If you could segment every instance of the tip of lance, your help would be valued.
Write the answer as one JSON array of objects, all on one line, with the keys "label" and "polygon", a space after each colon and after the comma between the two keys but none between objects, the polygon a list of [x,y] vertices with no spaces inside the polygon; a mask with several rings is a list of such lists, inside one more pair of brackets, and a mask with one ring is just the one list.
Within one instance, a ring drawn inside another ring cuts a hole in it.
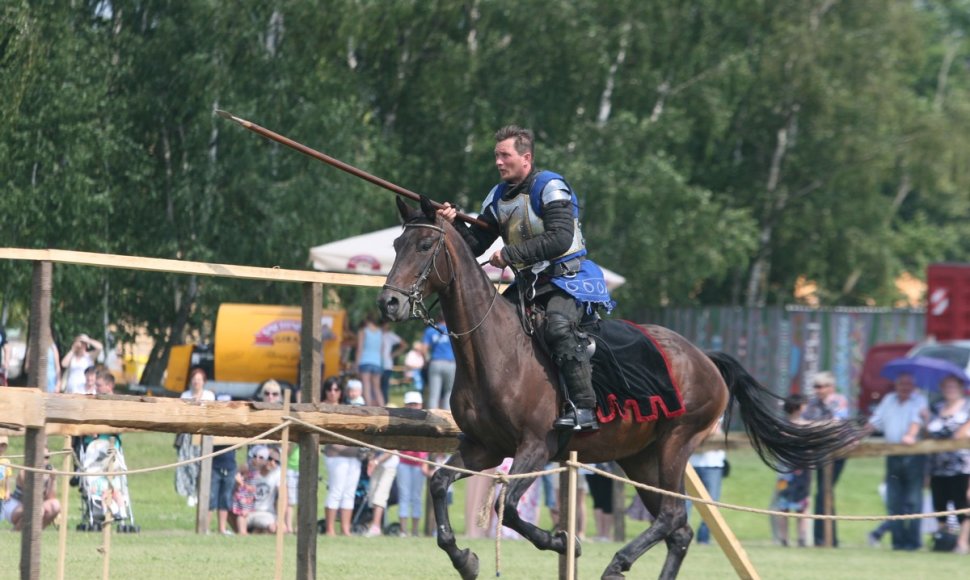
[{"label": "tip of lance", "polygon": [[224,110],[216,109],[215,112],[218,116],[235,122],[247,128],[252,127],[252,123],[244,119],[238,117]]}]

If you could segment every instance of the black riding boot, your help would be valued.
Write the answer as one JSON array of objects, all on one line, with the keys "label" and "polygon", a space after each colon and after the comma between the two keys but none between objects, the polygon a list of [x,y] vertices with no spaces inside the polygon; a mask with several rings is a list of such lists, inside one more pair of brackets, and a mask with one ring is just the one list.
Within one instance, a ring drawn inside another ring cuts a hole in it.
[{"label": "black riding boot", "polygon": [[590,431],[599,429],[595,409],[595,396],[592,389],[592,379],[591,366],[588,360],[567,359],[563,361],[560,367],[560,373],[569,396],[565,411],[553,424],[554,429],[561,430]]}]

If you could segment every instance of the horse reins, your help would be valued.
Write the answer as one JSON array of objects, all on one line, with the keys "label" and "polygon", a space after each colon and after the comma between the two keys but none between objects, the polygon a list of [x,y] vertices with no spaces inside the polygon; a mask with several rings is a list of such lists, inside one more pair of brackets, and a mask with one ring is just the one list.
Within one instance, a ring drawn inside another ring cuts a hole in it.
[{"label": "horse reins", "polygon": [[[400,288],[391,284],[385,283],[382,287],[400,293],[408,297],[412,304],[410,318],[419,319],[428,326],[443,334],[430,315],[430,309],[424,303],[424,295],[421,287],[429,280],[432,269],[445,286],[449,286],[455,279],[455,269],[450,255],[446,250],[451,277],[446,283],[436,267],[436,259],[444,246],[445,230],[439,225],[419,223],[407,223],[402,226],[406,229],[420,227],[431,229],[439,233],[433,254],[409,289]],[[493,289],[492,300],[487,311],[479,322],[467,331],[458,333],[449,331],[448,335],[454,338],[460,338],[472,333],[480,327],[488,317],[497,299],[498,291]]]}]

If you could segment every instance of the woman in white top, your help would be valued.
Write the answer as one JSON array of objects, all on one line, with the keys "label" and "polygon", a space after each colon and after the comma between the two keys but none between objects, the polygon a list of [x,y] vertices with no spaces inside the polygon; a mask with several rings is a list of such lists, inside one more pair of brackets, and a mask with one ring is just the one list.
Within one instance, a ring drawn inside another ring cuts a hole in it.
[{"label": "woman in white top", "polygon": [[87,394],[85,388],[85,369],[94,366],[103,349],[103,344],[85,334],[80,334],[75,339],[70,349],[61,361],[62,371],[66,376],[64,392],[70,394]]},{"label": "woman in white top", "polygon": [[[176,468],[175,485],[178,494],[186,497],[187,503],[191,508],[197,505],[197,492],[200,467],[199,462],[193,462]],[[198,403],[204,401],[215,401],[216,397],[212,391],[205,389],[206,379],[207,379],[205,371],[197,367],[190,372],[188,388],[183,392],[180,398],[193,403]],[[192,444],[192,436],[186,433],[182,433],[176,436],[175,446],[178,451],[178,461],[186,461],[194,459],[201,455],[201,446]]]},{"label": "woman in white top", "polygon": [[205,389],[207,377],[203,369],[196,367],[190,373],[188,388],[182,394],[180,398],[184,400],[190,400],[195,402],[206,401],[216,401],[215,395],[212,391]]}]

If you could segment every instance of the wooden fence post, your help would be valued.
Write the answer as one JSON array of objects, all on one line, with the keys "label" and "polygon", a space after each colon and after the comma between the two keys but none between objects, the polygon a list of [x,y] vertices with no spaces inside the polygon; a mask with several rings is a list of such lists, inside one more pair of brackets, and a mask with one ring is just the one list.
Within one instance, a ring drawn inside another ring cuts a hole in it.
[{"label": "wooden fence post", "polygon": [[[625,522],[626,512],[626,507],[625,496],[626,486],[623,481],[617,480],[612,480],[612,511],[614,523],[613,536],[613,540],[619,542],[625,542],[626,536]],[[624,473],[616,462],[611,462],[611,471],[615,474]]]},{"label": "wooden fence post", "polygon": [[111,531],[114,526],[114,520],[110,510],[105,510],[104,519],[102,526],[102,546],[100,551],[102,552],[102,580],[110,580],[111,537]]},{"label": "wooden fence post", "polygon": [[[29,386],[45,391],[47,379],[48,352],[50,343],[50,316],[52,277],[52,265],[49,261],[34,263],[30,320]],[[23,504],[24,511],[21,544],[20,574],[22,580],[36,580],[40,578],[41,551],[41,539],[43,526],[44,474],[25,472]],[[47,441],[45,427],[27,427],[25,431],[25,465],[42,469],[46,463],[45,452]]]},{"label": "wooden fence post", "polygon": [[566,573],[566,580],[574,580],[576,577],[576,554],[575,552],[577,531],[576,526],[577,509],[575,509],[577,496],[577,478],[578,474],[577,469],[574,465],[578,458],[577,451],[571,451],[569,457],[570,464],[567,472],[568,476],[568,491],[567,493],[569,509],[567,519]]},{"label": "wooden fence post", "polygon": [[[301,580],[311,580],[316,578],[317,560],[318,483],[320,455],[319,450],[319,434],[315,431],[301,433],[299,437],[300,453],[297,513],[297,556],[296,579]],[[321,320],[322,300],[322,285],[318,283],[304,283],[302,287],[302,306],[300,388],[303,403],[319,404],[321,400],[322,334]]]},{"label": "wooden fence post", "polygon": [[[760,577],[738,539],[723,518],[718,508],[712,505],[693,501],[692,507],[696,508],[722,550],[728,558],[738,577],[747,580],[756,580]],[[693,466],[688,464],[686,468],[684,482],[687,495],[705,500],[711,500],[711,497]]]},{"label": "wooden fence post", "polygon": [[[62,487],[60,491],[60,507],[61,505],[60,521],[57,575],[56,576],[57,580],[63,580],[65,577],[67,532],[69,517],[69,508],[68,510],[70,484],[69,483],[70,476],[62,476]],[[64,436],[63,450],[69,452],[64,454],[62,466],[62,471],[70,471],[72,463],[72,436]]]},{"label": "wooden fence post", "polygon": [[[568,492],[569,488],[569,476],[568,471],[559,472],[558,479],[558,521],[554,527],[558,530],[566,530],[567,526],[567,520],[576,506],[570,505]],[[567,575],[568,560],[566,554],[560,554],[558,558],[558,578],[565,579]],[[559,463],[560,467],[564,466],[564,463]]]},{"label": "wooden fence post", "polygon": [[[209,518],[210,513],[209,509],[211,490],[212,466],[212,458],[203,459],[199,464],[199,476],[197,482],[196,496],[198,500],[196,507],[196,533],[205,535],[209,530],[210,525]],[[211,435],[203,435],[201,439],[201,455],[204,456],[211,454],[213,450],[213,440]]]},{"label": "wooden fence post", "polygon": [[[834,474],[834,462],[828,462],[822,466],[822,489],[823,505],[822,513],[825,515],[832,515],[834,511],[833,484]],[[827,519],[822,522],[824,532],[823,535],[823,543],[824,547],[833,547],[834,543],[834,521]]]},{"label": "wooden fence post", "polygon": [[[21,542],[21,560],[20,564],[21,580],[36,580],[40,578],[42,522],[44,497],[43,474],[26,472],[24,482],[23,509],[23,524]],[[46,444],[46,436],[45,429],[28,427],[25,431],[24,461],[28,467],[43,468],[45,462],[44,451]]]},{"label": "wooden fence post", "polygon": [[[282,575],[285,527],[285,515],[288,502],[288,490],[287,475],[289,447],[289,438],[290,426],[283,429],[279,453],[280,460],[277,466],[280,474],[276,508],[276,544],[274,580],[281,580]],[[290,400],[291,392],[288,388],[283,390],[282,396],[284,417],[290,415]]]}]

